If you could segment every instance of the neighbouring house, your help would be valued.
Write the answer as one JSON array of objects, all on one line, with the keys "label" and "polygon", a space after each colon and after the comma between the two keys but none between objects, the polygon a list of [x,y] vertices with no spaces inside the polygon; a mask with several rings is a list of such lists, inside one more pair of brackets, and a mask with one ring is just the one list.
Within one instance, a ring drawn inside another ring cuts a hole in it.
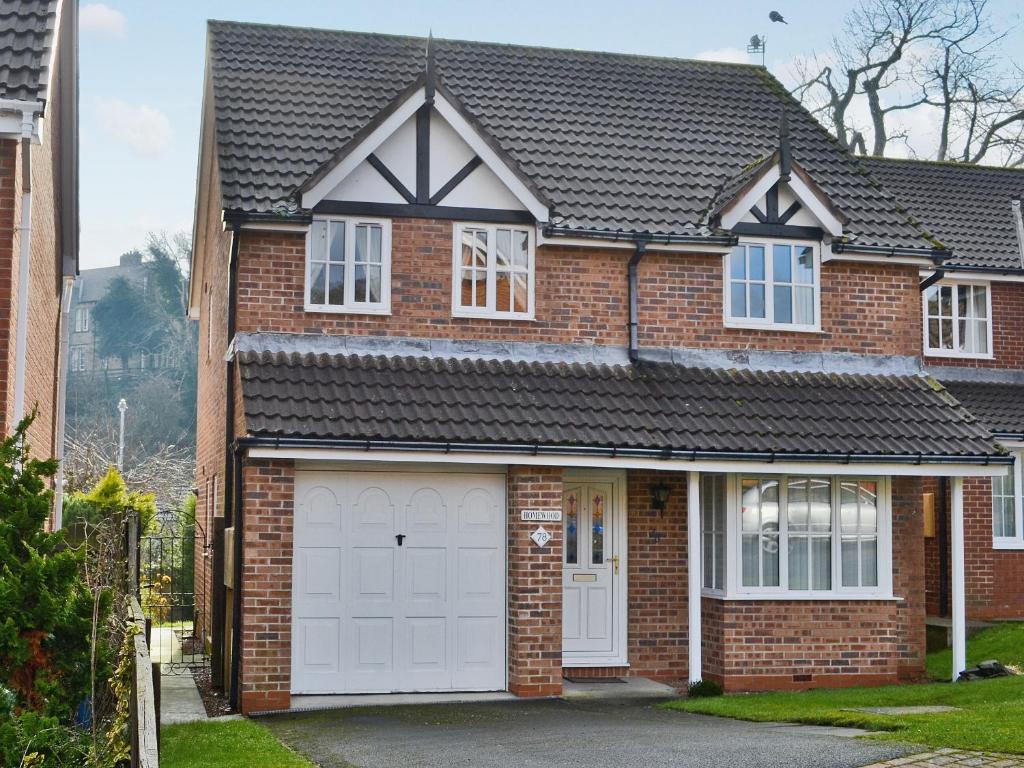
[{"label": "neighbouring house", "polygon": [[[1024,619],[1024,484],[1021,472],[1024,461],[1024,220],[1021,209],[1024,198],[1024,170],[969,166],[958,164],[874,159],[867,162],[871,173],[908,208],[911,215],[924,224],[932,236],[955,251],[928,279],[922,311],[925,368],[996,436],[1015,460],[1003,476],[964,480],[964,529],[968,578],[966,586],[967,614],[970,619]],[[950,484],[940,479],[928,484],[929,532],[926,545],[928,614],[937,617],[950,616]]]},{"label": "neighbouring house", "polygon": [[670,682],[717,680],[729,691],[885,683],[922,677],[925,651],[925,485],[944,477],[950,486],[954,672],[965,667],[963,487],[1004,475],[1012,460],[989,430],[925,371],[921,278],[955,256],[760,67],[589,52],[220,22],[210,22],[189,305],[199,327],[197,518],[219,537],[195,578],[215,599],[196,630],[214,647],[214,670],[243,712],[289,709],[315,693],[506,690],[521,696],[557,695],[564,677],[646,676]]},{"label": "neighbouring house", "polygon": [[[0,3],[0,235],[0,414],[5,434],[23,417],[36,409],[38,414],[27,435],[34,451],[40,458],[63,455],[63,398],[67,337],[67,312],[72,283],[78,270],[77,49],[77,3],[59,1],[5,0]],[[55,522],[60,523],[59,491]]]}]

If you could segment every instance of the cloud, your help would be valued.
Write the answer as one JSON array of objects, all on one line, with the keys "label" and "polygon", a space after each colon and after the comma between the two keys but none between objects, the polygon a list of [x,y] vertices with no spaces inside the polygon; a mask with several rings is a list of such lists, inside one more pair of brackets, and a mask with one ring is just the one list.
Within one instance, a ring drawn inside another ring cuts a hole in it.
[{"label": "cloud", "polygon": [[100,122],[103,130],[114,139],[123,143],[138,155],[153,157],[164,154],[170,147],[172,139],[172,132],[170,120],[163,112],[149,105],[131,105],[116,99],[102,100],[99,107],[101,111]]},{"label": "cloud", "polygon": [[124,35],[126,26],[126,19],[124,14],[101,3],[91,3],[82,6],[79,13],[79,27],[82,32],[114,37],[120,37]]},{"label": "cloud", "polygon": [[720,62],[743,63],[751,63],[750,57],[745,50],[733,47],[722,48],[703,51],[697,54],[695,58],[700,60]]}]

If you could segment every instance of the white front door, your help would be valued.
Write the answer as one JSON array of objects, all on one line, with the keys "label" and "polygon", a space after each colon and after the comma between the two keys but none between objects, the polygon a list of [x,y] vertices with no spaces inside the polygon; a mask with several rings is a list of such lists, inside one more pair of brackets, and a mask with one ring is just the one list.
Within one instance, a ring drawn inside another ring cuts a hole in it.
[{"label": "white front door", "polygon": [[621,494],[624,477],[596,474],[592,476],[568,477],[564,485],[563,506],[563,662],[569,666],[625,664],[625,530]]},{"label": "white front door", "polygon": [[292,693],[357,693],[402,691],[499,690],[505,688],[505,476],[496,474],[308,471],[296,474],[293,580]]}]

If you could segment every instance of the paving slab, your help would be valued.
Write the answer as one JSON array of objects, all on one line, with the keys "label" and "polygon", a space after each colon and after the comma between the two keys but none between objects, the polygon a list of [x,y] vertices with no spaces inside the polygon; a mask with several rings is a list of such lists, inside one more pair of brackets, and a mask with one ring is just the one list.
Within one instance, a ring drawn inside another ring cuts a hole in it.
[{"label": "paving slab", "polygon": [[943,748],[938,750],[904,756],[900,758],[874,763],[865,768],[1024,768],[1024,756]]},{"label": "paving slab", "polygon": [[937,714],[960,711],[962,708],[944,705],[918,705],[912,706],[870,707],[852,708],[843,711],[853,711],[886,715],[918,715]]},{"label": "paving slab", "polygon": [[323,768],[426,767],[470,766],[476,768],[708,768],[727,766],[731,768],[852,768],[882,762],[921,749],[892,742],[844,738],[827,729],[745,722],[667,710],[644,698],[575,698],[441,705],[374,707],[271,715],[260,719],[279,739]]},{"label": "paving slab", "polygon": [[160,682],[160,719],[161,725],[192,722],[207,719],[206,711],[191,672],[184,670],[172,674],[162,674]]}]

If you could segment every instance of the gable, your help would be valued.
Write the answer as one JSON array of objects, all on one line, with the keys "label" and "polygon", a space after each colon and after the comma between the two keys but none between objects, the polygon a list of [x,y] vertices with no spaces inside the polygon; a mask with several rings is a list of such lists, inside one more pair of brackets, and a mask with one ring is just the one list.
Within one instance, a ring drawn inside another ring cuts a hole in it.
[{"label": "gable", "polygon": [[803,169],[781,157],[772,156],[730,199],[724,201],[717,215],[719,226],[738,234],[754,234],[770,236],[792,236],[819,239],[825,235],[837,238],[842,236],[847,219],[834,205]]},{"label": "gable", "polygon": [[[459,134],[435,109],[431,109],[430,115],[428,204],[481,209],[528,211],[527,207],[477,154]],[[401,187],[413,198],[417,187],[417,116],[413,115],[403,123],[331,190],[324,195],[323,200],[406,205],[410,200],[397,187]],[[448,189],[444,188],[470,165],[467,173]]]}]

